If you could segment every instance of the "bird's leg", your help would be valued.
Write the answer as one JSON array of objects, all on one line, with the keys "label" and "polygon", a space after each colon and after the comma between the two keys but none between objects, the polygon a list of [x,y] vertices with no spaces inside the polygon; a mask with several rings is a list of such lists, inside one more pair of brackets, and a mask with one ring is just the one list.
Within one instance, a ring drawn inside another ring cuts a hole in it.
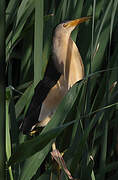
[{"label": "bird's leg", "polygon": [[52,147],[53,152],[55,149],[56,151],[56,146],[55,142],[53,142]]},{"label": "bird's leg", "polygon": [[[57,152],[59,151],[57,150],[55,140],[52,144],[52,150],[51,154],[53,162],[53,167],[56,171],[58,178],[58,180],[60,180],[61,168],[59,164],[56,160],[53,155],[54,154],[56,153],[57,155],[56,151]],[[52,177],[52,172],[51,174],[51,179]]]}]

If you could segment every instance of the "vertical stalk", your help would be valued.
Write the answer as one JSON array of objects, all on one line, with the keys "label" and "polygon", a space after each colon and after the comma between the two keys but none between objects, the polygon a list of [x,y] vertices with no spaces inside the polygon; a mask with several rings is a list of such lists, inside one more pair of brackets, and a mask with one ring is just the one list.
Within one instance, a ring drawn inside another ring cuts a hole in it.
[{"label": "vertical stalk", "polygon": [[101,150],[100,163],[100,179],[103,180],[105,179],[105,172],[104,174],[103,170],[106,166],[106,162],[107,152],[107,144],[108,130],[108,119],[107,121],[108,116],[108,112],[109,111],[105,112],[104,117],[105,115],[104,119],[105,117],[103,124],[104,131],[103,134],[101,146]]},{"label": "vertical stalk", "polygon": [[[108,109],[105,113],[104,130],[103,137],[101,147],[101,155],[100,164],[101,170],[100,168],[101,172],[101,175],[100,173],[101,177],[100,176],[101,180],[104,180],[105,178],[105,173],[101,171],[103,170],[101,169],[105,169],[106,165],[107,153],[107,147],[108,141],[107,143],[108,135],[108,127],[109,123],[108,125],[109,116],[109,112]],[[112,10],[115,8],[111,8],[111,20],[110,31],[109,35],[110,33],[109,46],[108,50],[107,65],[108,70],[110,67],[110,54],[111,46],[112,30],[113,24],[115,13],[115,11]],[[106,80],[106,105],[109,105],[109,88],[110,90],[109,86],[110,72],[108,71],[106,75],[107,75]],[[113,1],[112,3],[112,7],[114,7]],[[114,12],[114,16],[113,13],[113,11]]]},{"label": "vertical stalk", "polygon": [[5,0],[0,0],[0,178],[1,180],[5,180],[5,175],[6,173],[5,174],[6,169],[5,164],[6,159],[5,154]]},{"label": "vertical stalk", "polygon": [[34,86],[36,86],[38,82],[42,79],[42,72],[43,60],[42,55],[43,51],[42,53],[43,47],[43,12],[44,14],[43,9],[44,7],[43,2],[44,4],[43,0],[36,0],[35,3],[35,25],[34,40]]}]

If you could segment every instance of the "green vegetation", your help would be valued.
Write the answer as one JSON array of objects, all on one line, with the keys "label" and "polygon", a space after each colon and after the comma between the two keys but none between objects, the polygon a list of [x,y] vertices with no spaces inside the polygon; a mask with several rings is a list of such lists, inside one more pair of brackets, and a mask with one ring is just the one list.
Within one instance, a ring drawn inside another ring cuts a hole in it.
[{"label": "green vegetation", "polygon": [[0,2],[0,179],[5,179],[5,163],[6,159],[5,154],[5,2],[2,0]]},{"label": "green vegetation", "polygon": [[[51,145],[54,139],[56,139],[56,145],[60,152],[64,152],[63,157],[67,167],[73,177],[80,180],[118,180],[118,87],[118,35],[117,31],[118,27],[118,0],[90,0],[86,1],[80,0],[20,0],[6,0],[6,6],[4,0],[0,0],[0,144],[0,179],[17,180],[46,180],[51,179],[55,180],[59,178],[58,172],[54,168],[54,162],[51,158]],[[19,130],[18,126],[24,117],[30,102],[36,85],[43,77],[48,60],[51,59],[51,54],[52,34],[55,26],[64,20],[72,19],[92,15],[92,20],[81,25],[72,33],[72,37],[78,46],[85,68],[85,78],[81,81],[75,84],[69,91],[62,101],[52,119],[39,135],[33,138],[24,136]],[[68,179],[62,168],[61,179],[65,180]],[[6,108],[5,105],[5,77],[7,77],[6,84]],[[5,60],[6,58],[6,66],[4,69]],[[5,37],[6,39],[6,47],[5,44]]]}]

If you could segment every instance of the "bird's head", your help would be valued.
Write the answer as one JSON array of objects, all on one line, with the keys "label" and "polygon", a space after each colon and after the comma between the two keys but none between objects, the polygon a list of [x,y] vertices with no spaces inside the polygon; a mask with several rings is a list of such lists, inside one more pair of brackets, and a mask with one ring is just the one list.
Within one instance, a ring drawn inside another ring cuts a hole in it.
[{"label": "bird's head", "polygon": [[92,18],[90,17],[92,16],[87,16],[89,17],[84,17],[77,19],[64,22],[63,22],[56,27],[56,31],[64,32],[70,35],[71,33],[79,24],[84,22]]}]

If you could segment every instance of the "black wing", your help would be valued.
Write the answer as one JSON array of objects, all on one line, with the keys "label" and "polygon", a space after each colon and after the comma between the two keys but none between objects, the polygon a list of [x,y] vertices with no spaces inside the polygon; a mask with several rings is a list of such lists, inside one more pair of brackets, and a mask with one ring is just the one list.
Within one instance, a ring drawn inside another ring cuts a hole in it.
[{"label": "black wing", "polygon": [[24,134],[28,134],[30,131],[33,125],[35,125],[37,123],[41,108],[42,104],[51,88],[54,86],[60,77],[61,74],[58,72],[53,62],[53,60],[50,60],[47,66],[47,67],[43,80],[40,81],[37,86],[36,85],[35,91],[30,104],[28,110],[20,128],[23,132]]}]

